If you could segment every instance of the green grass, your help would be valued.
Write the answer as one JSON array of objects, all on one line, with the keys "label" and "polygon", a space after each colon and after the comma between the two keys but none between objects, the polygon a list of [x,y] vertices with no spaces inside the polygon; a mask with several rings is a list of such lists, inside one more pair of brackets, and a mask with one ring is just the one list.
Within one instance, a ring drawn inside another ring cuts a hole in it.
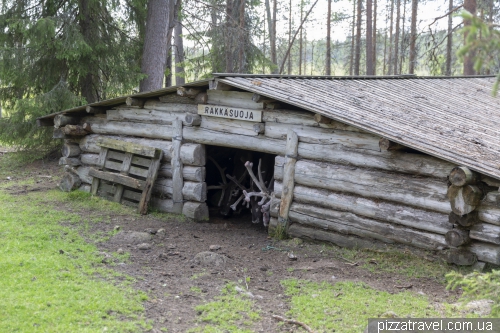
[{"label": "green grass", "polygon": [[335,258],[350,263],[355,263],[364,269],[374,274],[390,273],[413,278],[434,278],[445,285],[446,283],[446,274],[453,270],[465,273],[471,272],[471,268],[466,266],[457,266],[449,264],[440,259],[429,256],[423,257],[413,253],[407,249],[389,249],[386,251],[380,251],[340,248],[334,246],[325,245],[323,248],[322,256]]},{"label": "green grass", "polygon": [[291,310],[287,313],[288,317],[305,323],[317,332],[329,332],[358,333],[363,331],[368,322],[368,318],[378,318],[391,311],[395,313],[397,317],[440,317],[440,315],[428,301],[426,297],[406,292],[391,294],[373,289],[365,284],[356,282],[339,282],[333,285],[327,282],[319,283],[294,279],[282,280],[286,295],[290,297]]},{"label": "green grass", "polygon": [[[95,245],[86,241],[80,235],[78,229],[66,225],[89,225],[92,221],[92,215],[82,219],[77,213],[69,213],[54,208],[55,203],[66,204],[73,210],[80,205],[78,201],[84,194],[76,193],[66,194],[56,191],[16,196],[11,196],[0,191],[0,292],[0,332],[137,332],[150,328],[144,317],[144,310],[142,302],[147,298],[144,294],[135,290],[130,286],[132,279],[107,268],[103,263]],[[87,198],[83,204],[88,208],[93,206],[102,212],[102,205],[111,208],[102,199],[98,202]]]},{"label": "green grass", "polygon": [[246,296],[240,295],[235,289],[234,284],[228,283],[223,289],[221,295],[216,297],[214,301],[198,306],[194,309],[199,313],[199,319],[203,325],[188,331],[191,332],[216,333],[222,332],[241,333],[249,333],[253,332],[251,328],[254,323],[260,320],[260,312],[255,306],[253,301]]}]

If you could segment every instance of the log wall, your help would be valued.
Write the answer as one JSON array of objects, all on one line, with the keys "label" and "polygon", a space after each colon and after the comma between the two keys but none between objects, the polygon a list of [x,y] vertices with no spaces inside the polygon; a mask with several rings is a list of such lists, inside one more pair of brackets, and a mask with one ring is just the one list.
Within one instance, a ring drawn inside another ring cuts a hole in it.
[{"label": "log wall", "polygon": [[[163,158],[153,195],[152,206],[164,212],[179,212],[178,198],[174,200],[174,186],[180,186],[183,200],[182,214],[195,219],[208,219],[206,200],[205,145],[223,146],[275,154],[275,198],[271,206],[270,233],[281,227],[291,236],[331,242],[343,247],[379,247],[383,244],[403,244],[441,253],[451,263],[472,265],[477,260],[500,265],[500,181],[473,173],[442,160],[412,150],[371,134],[313,113],[280,106],[277,102],[244,92],[209,90],[207,94],[200,92],[188,98],[183,90],[179,95],[169,95],[144,101],[136,105],[120,105],[103,113],[74,120],[70,117],[59,117],[56,136],[68,139],[61,164],[69,165],[81,180],[81,188],[87,190],[93,178],[88,176],[89,167],[99,163],[99,137],[109,137],[163,149]],[[253,122],[197,115],[197,103],[227,106],[262,111],[262,121]],[[172,122],[182,121],[182,145],[174,148],[171,140],[176,136]],[[284,170],[287,158],[295,160],[292,172]],[[174,182],[172,177],[177,172],[181,173],[183,182]],[[287,142],[295,134],[297,139],[294,147],[288,147]],[[173,162],[173,151],[178,151],[179,159]],[[110,163],[105,168],[116,170],[117,166]],[[459,184],[450,186],[450,181]],[[183,166],[174,170],[179,163]]]}]

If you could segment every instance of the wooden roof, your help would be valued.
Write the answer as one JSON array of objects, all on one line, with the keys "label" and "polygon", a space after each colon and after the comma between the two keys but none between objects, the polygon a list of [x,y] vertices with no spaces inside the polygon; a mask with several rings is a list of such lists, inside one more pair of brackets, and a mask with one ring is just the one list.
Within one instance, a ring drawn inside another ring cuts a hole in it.
[{"label": "wooden roof", "polygon": [[[464,165],[481,173],[500,179],[500,98],[491,97],[495,77],[419,77],[412,76],[358,77],[298,76],[225,74],[214,74],[217,80],[240,89],[260,94],[325,116],[344,123],[367,131],[458,165]],[[177,91],[177,87],[169,87],[158,91],[136,94],[130,96],[141,98],[154,97]],[[111,106],[124,103],[127,96],[90,104],[92,106]],[[57,114],[62,113],[85,112],[85,105],[45,116],[38,119],[52,118]],[[198,81],[184,86],[208,86],[208,81]]]},{"label": "wooden roof", "polygon": [[217,80],[232,86],[285,102],[384,137],[404,145],[459,165],[463,165],[482,173],[500,179],[500,98],[492,97],[492,89],[495,77],[452,77],[448,78],[430,77],[423,78],[413,77],[372,77],[368,78],[344,77],[331,78],[319,77],[314,78],[296,77],[226,75],[221,74]]}]

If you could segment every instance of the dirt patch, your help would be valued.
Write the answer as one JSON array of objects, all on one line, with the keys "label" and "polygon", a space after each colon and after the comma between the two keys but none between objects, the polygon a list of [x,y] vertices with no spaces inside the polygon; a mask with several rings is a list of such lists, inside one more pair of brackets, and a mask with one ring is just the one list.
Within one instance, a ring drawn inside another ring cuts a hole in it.
[{"label": "dirt patch", "polygon": [[[153,324],[153,332],[161,332],[161,328],[168,328],[168,332],[185,332],[199,324],[195,307],[216,297],[227,282],[234,282],[246,292],[250,292],[262,313],[262,319],[254,328],[254,332],[288,332],[291,326],[282,326],[270,317],[274,314],[284,316],[288,309],[288,302],[279,281],[292,277],[314,281],[328,281],[332,283],[347,280],[364,282],[375,288],[397,294],[404,290],[427,295],[431,301],[438,302],[455,299],[458,293],[446,291],[441,281],[435,278],[412,278],[390,273],[373,273],[353,262],[337,256],[322,244],[280,241],[269,238],[263,227],[252,224],[250,216],[227,220],[214,218],[209,223],[199,223],[139,215],[114,214],[111,218],[111,223],[92,223],[93,232],[118,232],[129,236],[134,232],[141,232],[141,241],[127,241],[127,237],[117,237],[97,245],[107,259],[111,253],[130,252],[129,261],[115,263],[111,260],[102,260],[117,270],[136,278],[135,286],[149,294],[149,300],[145,302],[146,314]],[[62,172],[56,161],[33,163],[25,169],[27,176],[41,181],[24,187],[9,187],[8,192],[20,195],[27,191],[53,189]],[[0,179],[1,183],[19,180],[14,174],[12,180]],[[90,216],[92,212],[81,211],[82,216]],[[213,264],[206,263],[213,259]]]}]

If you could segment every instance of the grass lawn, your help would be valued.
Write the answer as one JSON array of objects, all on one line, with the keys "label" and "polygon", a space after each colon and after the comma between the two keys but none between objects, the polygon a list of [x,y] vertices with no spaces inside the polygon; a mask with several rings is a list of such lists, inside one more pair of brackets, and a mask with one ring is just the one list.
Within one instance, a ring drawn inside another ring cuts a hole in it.
[{"label": "grass lawn", "polygon": [[[72,199],[69,195],[53,190],[42,194],[34,192],[27,195],[11,196],[0,189],[0,332],[136,332],[148,328],[149,324],[145,321],[143,303],[147,296],[130,287],[132,280],[115,272],[104,265],[95,245],[87,242],[80,236],[78,229],[62,225],[77,224],[84,226],[92,222],[90,218],[84,219],[76,214],[54,209],[56,205]],[[98,200],[93,204],[100,205],[102,201]]]}]

